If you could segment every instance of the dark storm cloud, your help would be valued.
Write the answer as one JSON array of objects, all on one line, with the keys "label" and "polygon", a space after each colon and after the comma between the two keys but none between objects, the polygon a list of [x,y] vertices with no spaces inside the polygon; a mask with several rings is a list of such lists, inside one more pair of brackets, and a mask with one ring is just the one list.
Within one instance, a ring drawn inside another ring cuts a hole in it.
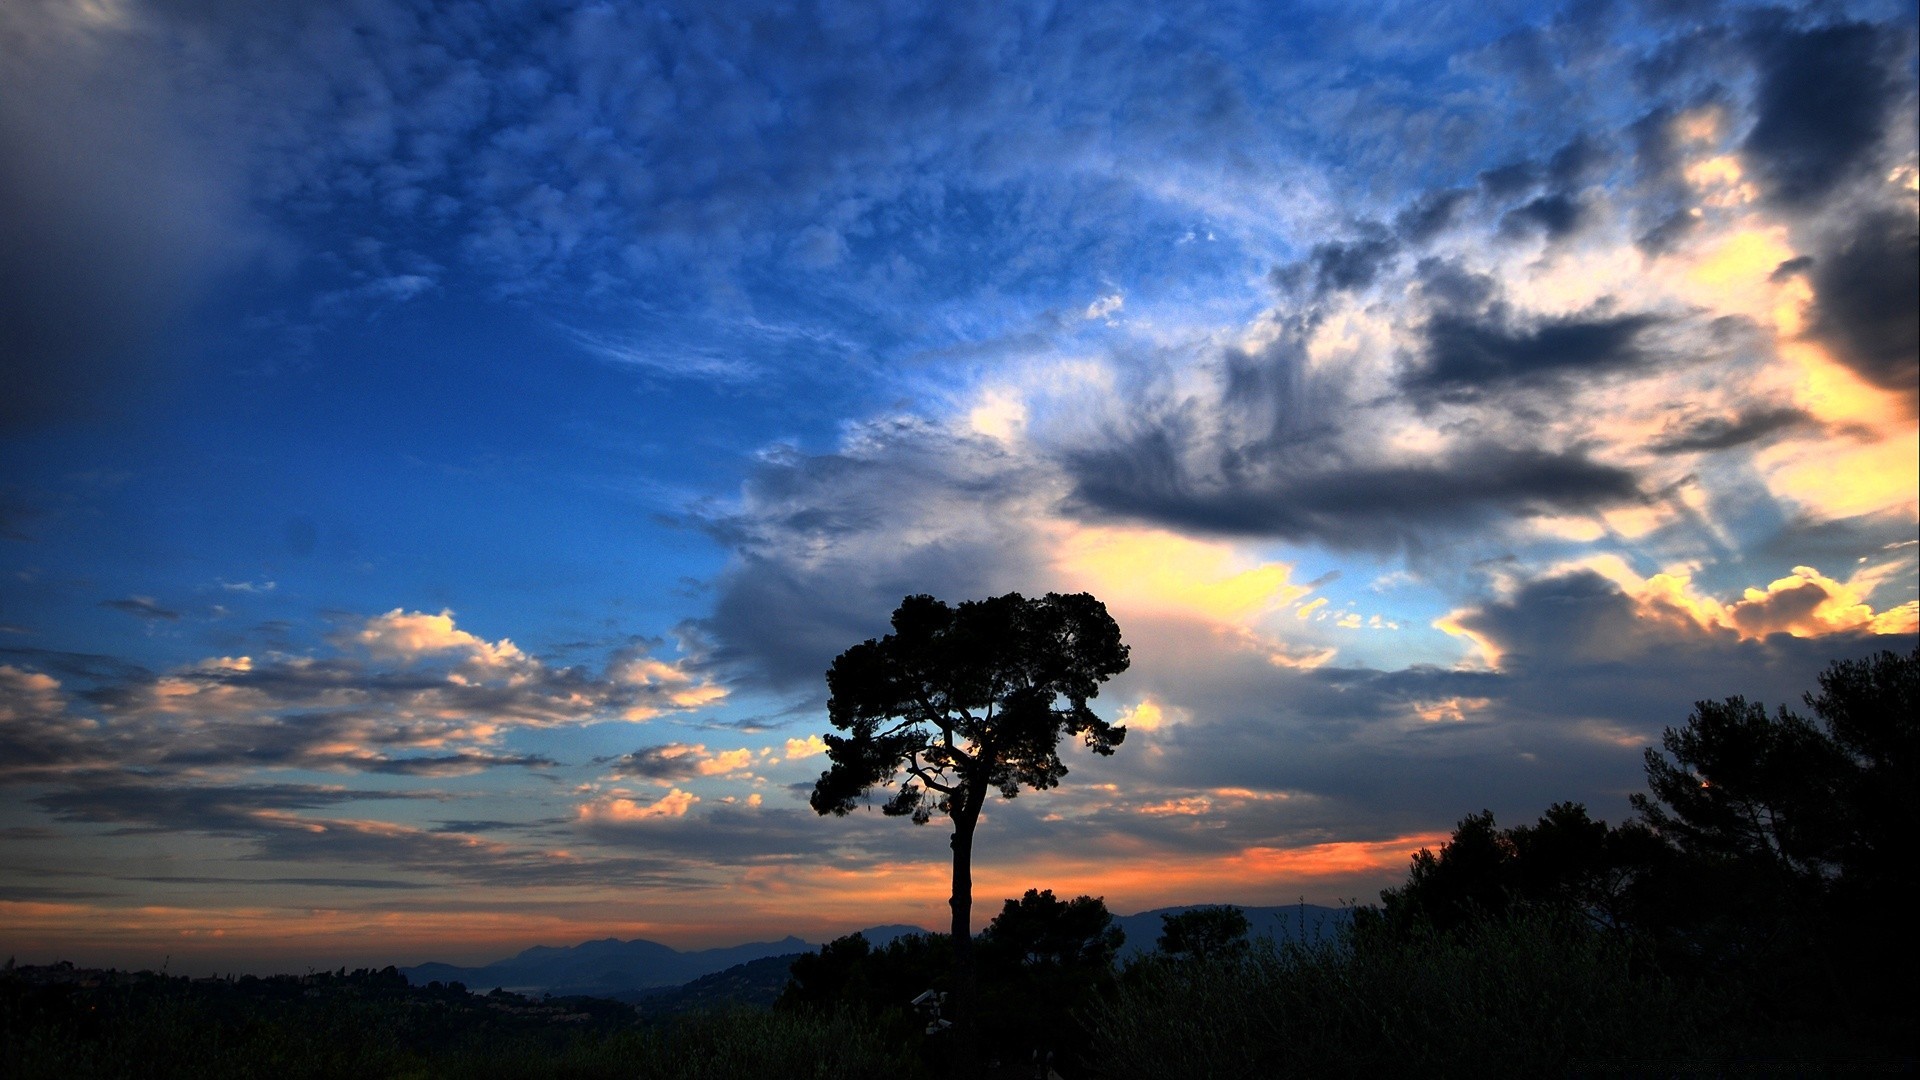
[{"label": "dark storm cloud", "polygon": [[1831,345],[1838,358],[1871,384],[1911,396],[1920,391],[1920,255],[1920,237],[1911,203],[1897,210],[1864,213],[1849,223],[1844,234],[1812,261],[1811,275],[1816,295],[1815,334]]},{"label": "dark storm cloud", "polygon": [[1804,273],[1812,267],[1815,261],[1812,256],[1802,255],[1782,261],[1771,273],[1768,280],[1775,283],[1783,282],[1798,274]]},{"label": "dark storm cloud", "polygon": [[1223,534],[1262,535],[1314,541],[1338,548],[1387,549],[1416,542],[1422,530],[1479,524],[1498,516],[1546,510],[1579,511],[1632,502],[1641,497],[1633,474],[1575,453],[1479,444],[1452,450],[1432,461],[1389,464],[1326,463],[1320,468],[1293,473],[1277,469],[1261,478],[1235,484],[1213,483],[1188,476],[1165,433],[1156,433],[1114,450],[1078,455],[1069,462],[1076,500],[1095,514],[1129,517],[1184,529]]},{"label": "dark storm cloud", "polygon": [[1480,186],[1487,195],[1495,199],[1506,199],[1530,191],[1540,181],[1540,169],[1534,162],[1520,161],[1484,171],[1479,175]]},{"label": "dark storm cloud", "polygon": [[1404,208],[1394,218],[1395,229],[1411,243],[1423,243],[1442,232],[1452,225],[1462,206],[1471,198],[1472,192],[1466,189],[1452,188],[1424,193]]},{"label": "dark storm cloud", "polygon": [[1654,453],[1666,455],[1724,450],[1762,440],[1778,434],[1815,423],[1814,419],[1802,410],[1789,408],[1758,408],[1732,416],[1711,416],[1676,425],[1649,447]]},{"label": "dark storm cloud", "polygon": [[1473,401],[1515,387],[1550,384],[1565,378],[1601,375],[1643,367],[1657,358],[1643,343],[1646,332],[1664,321],[1650,314],[1580,315],[1543,319],[1516,326],[1497,305],[1485,315],[1439,312],[1424,327],[1424,350],[1419,363],[1403,374],[1401,384],[1420,403]]},{"label": "dark storm cloud", "polygon": [[1693,198],[1682,172],[1686,155],[1675,130],[1676,110],[1663,104],[1652,109],[1629,126],[1626,133],[1633,146],[1633,168],[1642,195],[1631,206],[1631,217],[1638,235],[1635,243],[1646,255],[1657,256],[1672,251],[1701,224],[1701,218],[1693,212]]},{"label": "dark storm cloud", "polygon": [[1576,231],[1584,219],[1584,209],[1577,200],[1566,195],[1552,194],[1533,199],[1506,214],[1502,220],[1502,232],[1511,235],[1521,235],[1536,229],[1555,241]]},{"label": "dark storm cloud", "polygon": [[1552,189],[1559,192],[1571,192],[1603,172],[1612,155],[1612,150],[1595,137],[1584,133],[1571,139],[1550,157],[1547,166],[1547,180]]},{"label": "dark storm cloud", "polygon": [[1887,115],[1898,94],[1888,69],[1889,31],[1865,23],[1847,23],[1802,30],[1789,26],[1783,13],[1772,13],[1747,36],[1759,74],[1755,121],[1742,147],[1770,198],[1790,208],[1815,204],[1838,185],[1870,170],[1875,165]]},{"label": "dark storm cloud", "polygon": [[1370,223],[1357,230],[1358,235],[1352,240],[1314,245],[1307,259],[1274,269],[1272,277],[1275,284],[1287,289],[1306,287],[1317,296],[1342,291],[1354,291],[1366,289],[1398,254],[1401,246],[1399,241],[1378,224]]}]

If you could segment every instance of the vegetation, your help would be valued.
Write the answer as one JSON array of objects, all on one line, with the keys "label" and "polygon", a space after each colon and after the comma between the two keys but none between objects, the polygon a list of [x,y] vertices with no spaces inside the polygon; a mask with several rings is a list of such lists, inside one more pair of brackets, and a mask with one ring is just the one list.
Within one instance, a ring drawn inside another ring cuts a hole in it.
[{"label": "vegetation", "polygon": [[825,735],[831,767],[820,776],[810,800],[820,814],[849,814],[859,797],[877,786],[898,786],[882,811],[925,825],[937,812],[952,821],[951,950],[957,1018],[965,1054],[973,976],[971,936],[971,854],[975,830],[989,790],[1013,799],[1021,788],[1051,789],[1069,772],[1057,753],[1061,736],[1080,736],[1096,754],[1109,755],[1125,738],[1126,728],[1109,724],[1088,707],[1103,682],[1128,668],[1128,649],[1104,605],[1088,594],[1050,594],[1033,600],[1013,593],[952,607],[928,595],[907,596],[892,615],[893,633],[852,647],[836,658],[827,674],[830,722],[849,735]]},{"label": "vegetation", "polygon": [[27,1078],[165,1080],[176,1078],[305,1080],[309,1078],[565,1078],[569,1080],[721,1080],[740,1076],[816,1080],[911,1077],[888,1042],[860,1016],[830,1009],[801,1015],[737,1008],[644,1025],[624,1003],[588,998],[534,1000],[501,991],[475,995],[457,985],[410,988],[396,970],[228,980],[82,971],[67,967],[14,970],[0,976],[0,1075]]},{"label": "vegetation", "polygon": [[[1164,917],[1157,951],[1116,968],[1122,938],[1102,900],[1033,890],[1008,901],[978,941],[976,1024],[984,1076],[1032,1076],[1038,1061],[1071,1078],[1430,1075],[1913,1072],[1915,925],[1903,908],[1920,804],[1920,652],[1832,665],[1806,700],[1810,717],[1732,699],[1702,703],[1647,756],[1648,791],[1634,798],[1635,819],[1613,827],[1575,803],[1554,804],[1535,823],[1502,829],[1487,811],[1464,817],[1446,845],[1414,856],[1408,876],[1332,941],[1247,941],[1247,919],[1233,907],[1197,908]],[[717,1007],[673,1016],[598,999],[531,999],[437,984],[413,989],[393,970],[218,981],[12,967],[0,976],[0,1075],[29,1077],[911,1077],[951,1075],[959,1058],[923,994],[953,989],[951,935],[909,935],[877,948],[856,934],[794,959],[774,1008],[723,1007],[728,988],[763,995],[782,960],[743,965],[685,999]]]}]

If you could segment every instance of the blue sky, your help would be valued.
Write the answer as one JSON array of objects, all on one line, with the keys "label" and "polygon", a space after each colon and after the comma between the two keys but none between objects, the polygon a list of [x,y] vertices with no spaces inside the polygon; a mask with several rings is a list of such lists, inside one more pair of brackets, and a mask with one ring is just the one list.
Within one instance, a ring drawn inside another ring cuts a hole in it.
[{"label": "blue sky", "polygon": [[1151,5],[333,4],[28,0],[0,11],[0,863],[8,949],[28,958],[249,967],[473,957],[615,933],[691,945],[941,918],[945,841],[938,828],[810,814],[828,661],[878,632],[902,596],[1091,590],[1110,605],[1136,661],[1099,701],[1133,733],[1113,760],[1076,757],[1061,790],[990,807],[979,850],[982,897],[1034,887],[1103,894],[1118,911],[1183,902],[1367,899],[1464,814],[1486,807],[1514,822],[1567,798],[1618,820],[1644,748],[1706,696],[1794,701],[1828,661],[1916,642],[1916,22],[1909,4]]}]

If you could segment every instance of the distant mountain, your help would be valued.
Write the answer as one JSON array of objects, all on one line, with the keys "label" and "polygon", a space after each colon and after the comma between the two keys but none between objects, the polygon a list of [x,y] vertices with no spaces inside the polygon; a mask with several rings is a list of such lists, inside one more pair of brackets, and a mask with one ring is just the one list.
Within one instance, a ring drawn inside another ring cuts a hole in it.
[{"label": "distant mountain", "polygon": [[872,947],[880,948],[903,936],[912,935],[924,935],[932,932],[922,927],[902,924],[892,924],[874,927],[858,931]]},{"label": "distant mountain", "polygon": [[[1331,938],[1351,922],[1351,910],[1317,905],[1296,904],[1288,906],[1256,907],[1235,905],[1249,921],[1251,938],[1271,937],[1277,944],[1293,941],[1314,942]],[[1114,922],[1124,930],[1126,938],[1119,955],[1122,961],[1154,950],[1163,929],[1162,917],[1213,905],[1189,905],[1150,910],[1127,916],[1116,916]]]},{"label": "distant mountain", "polygon": [[722,1009],[740,1005],[770,1007],[787,987],[793,962],[803,954],[797,953],[759,959],[696,979],[680,987],[635,993],[625,998],[637,1003],[642,1017],[661,1018],[691,1012]]},{"label": "distant mountain", "polygon": [[[677,987],[687,992],[670,996],[698,1002],[721,1000],[757,1001],[784,986],[784,971],[794,955],[816,951],[819,946],[790,935],[781,940],[686,952],[649,940],[600,939],[566,947],[535,946],[510,958],[474,968],[432,962],[400,969],[413,985],[459,982],[481,993],[496,987],[527,994],[580,995],[648,1002]],[[1319,940],[1333,935],[1352,918],[1348,910],[1312,905],[1242,908],[1254,937],[1271,936],[1277,941]],[[1124,960],[1153,950],[1162,930],[1162,917],[1208,904],[1165,908],[1114,918],[1127,936],[1119,957]],[[890,924],[859,931],[873,946],[880,947],[904,935],[930,932],[918,926]],[[724,972],[730,977],[696,987],[689,984]],[[777,957],[782,963],[759,963]],[[751,970],[729,971],[745,964]]]},{"label": "distant mountain", "polygon": [[791,935],[779,941],[749,943],[732,947],[683,952],[659,943],[641,939],[626,941],[610,938],[567,947],[535,946],[513,957],[476,968],[432,962],[400,969],[414,985],[458,981],[477,991],[500,987],[522,993],[622,997],[647,989],[675,987],[740,964],[769,957],[807,952],[817,947]]}]

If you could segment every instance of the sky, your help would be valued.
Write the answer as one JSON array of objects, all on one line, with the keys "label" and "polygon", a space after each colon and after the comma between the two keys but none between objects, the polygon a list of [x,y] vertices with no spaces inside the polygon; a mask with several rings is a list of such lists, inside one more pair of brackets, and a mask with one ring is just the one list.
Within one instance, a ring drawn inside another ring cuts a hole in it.
[{"label": "sky", "polygon": [[1370,901],[1469,812],[1520,825],[1564,799],[1618,822],[1642,780],[1642,753],[1703,698],[1795,703],[1829,662],[1917,644],[1917,15],[1905,0],[1764,6],[1696,0],[1545,3],[472,3],[12,0],[0,11],[0,947],[24,963],[59,960],[197,972],[494,959],[526,946],[619,935],[690,948],[946,919],[947,831],[867,812],[821,819],[805,797],[824,767],[825,668],[842,649],[883,633],[900,598],[1089,591],[1108,605],[1133,654],[1094,705],[1130,733],[1111,759],[1071,749],[1061,787],[988,804],[975,851],[977,920],[1029,887],[1105,897],[1108,907]]}]

